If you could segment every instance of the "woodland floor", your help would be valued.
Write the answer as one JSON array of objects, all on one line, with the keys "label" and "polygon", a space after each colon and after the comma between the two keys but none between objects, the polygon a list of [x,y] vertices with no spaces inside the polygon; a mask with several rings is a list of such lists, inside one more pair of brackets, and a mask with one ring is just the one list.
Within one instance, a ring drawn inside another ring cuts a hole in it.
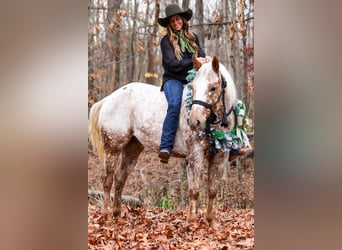
[{"label": "woodland floor", "polygon": [[[137,165],[127,179],[123,195],[141,200],[143,206],[135,207],[127,205],[122,206],[122,216],[106,222],[101,214],[102,200],[88,197],[88,249],[203,249],[254,249],[254,161],[252,157],[236,161],[232,166],[227,166],[224,172],[215,206],[220,227],[219,230],[214,230],[209,227],[205,218],[205,211],[206,199],[205,184],[206,174],[203,172],[203,190],[199,198],[198,213],[198,222],[188,225],[186,221],[188,199],[186,175],[184,169],[180,167],[182,160],[172,157],[167,165],[160,163],[156,153],[144,152],[139,159]],[[101,176],[104,172],[99,166],[98,158],[89,153],[88,160],[88,189],[102,191]]]}]

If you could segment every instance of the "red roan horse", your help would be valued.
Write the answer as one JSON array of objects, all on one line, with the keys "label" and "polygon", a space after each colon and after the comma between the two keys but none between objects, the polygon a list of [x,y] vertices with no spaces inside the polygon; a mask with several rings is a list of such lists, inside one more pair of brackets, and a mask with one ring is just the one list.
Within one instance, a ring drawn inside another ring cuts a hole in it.
[{"label": "red roan horse", "polygon": [[[98,153],[101,164],[104,168],[105,173],[103,177],[104,199],[103,215],[109,216],[110,191],[114,180],[114,194],[113,215],[118,217],[121,213],[121,194],[128,175],[134,167],[141,152],[145,149],[158,152],[163,122],[167,108],[167,104],[164,93],[160,92],[160,87],[142,83],[135,82],[127,84],[93,105],[90,111],[88,124],[89,138],[94,148]],[[229,125],[223,126],[212,121],[211,128],[225,132],[230,131],[234,125],[233,112],[226,113],[225,109],[230,110],[236,99],[236,89],[233,81],[227,69],[214,57],[212,61],[201,65],[197,59],[193,59],[197,73],[191,84],[193,97],[193,104],[189,112],[183,103],[172,156],[186,157],[188,161],[187,173],[189,190],[189,199],[188,222],[196,221],[196,203],[201,188],[200,177],[201,169],[206,168],[208,172],[208,200],[206,217],[211,227],[217,227],[213,205],[217,194],[223,166],[227,164],[229,151],[216,150],[206,135],[199,131],[205,131],[212,117],[217,120],[227,120]],[[186,96],[186,88],[184,88],[183,101]],[[212,150],[217,151],[212,154]]]}]

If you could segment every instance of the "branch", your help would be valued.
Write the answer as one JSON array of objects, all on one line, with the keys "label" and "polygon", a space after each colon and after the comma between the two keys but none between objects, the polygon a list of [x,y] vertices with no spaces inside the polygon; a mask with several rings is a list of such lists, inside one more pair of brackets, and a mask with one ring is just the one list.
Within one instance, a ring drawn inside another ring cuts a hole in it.
[{"label": "branch", "polygon": [[[236,20],[232,22],[232,21],[221,22],[219,23],[204,23],[191,25],[191,27],[202,26],[221,26],[229,24],[229,25],[233,23],[237,23],[240,21]],[[255,18],[253,17],[249,17],[245,19],[243,19],[243,22],[246,22],[251,20]]]},{"label": "branch", "polygon": [[[139,199],[131,196],[128,196],[122,195],[121,200],[123,204],[128,205],[132,207],[141,207],[143,202]],[[88,197],[91,197],[97,199],[103,199],[104,195],[104,193],[100,191],[92,190],[88,190]],[[114,200],[114,196],[111,192],[110,196],[112,203]]]}]

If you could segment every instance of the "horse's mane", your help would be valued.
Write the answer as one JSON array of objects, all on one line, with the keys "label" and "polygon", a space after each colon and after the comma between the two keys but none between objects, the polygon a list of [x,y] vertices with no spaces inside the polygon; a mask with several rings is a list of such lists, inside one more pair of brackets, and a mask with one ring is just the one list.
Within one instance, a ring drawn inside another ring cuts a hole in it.
[{"label": "horse's mane", "polygon": [[233,105],[237,98],[236,87],[231,75],[228,71],[223,64],[220,63],[220,72],[225,79],[227,83],[227,87],[225,88],[229,91],[226,91],[226,99],[230,102],[226,104],[230,106],[229,107]]}]

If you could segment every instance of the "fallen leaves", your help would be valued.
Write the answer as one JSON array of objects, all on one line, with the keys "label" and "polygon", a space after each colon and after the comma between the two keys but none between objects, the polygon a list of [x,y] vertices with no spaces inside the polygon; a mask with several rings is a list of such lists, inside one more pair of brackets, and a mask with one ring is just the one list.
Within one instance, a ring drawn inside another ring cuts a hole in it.
[{"label": "fallen leaves", "polygon": [[[215,205],[219,227],[217,231],[209,227],[205,218],[206,209],[199,209],[196,223],[190,225],[186,223],[188,210],[184,209],[188,193],[182,189],[179,171],[179,162],[175,159],[170,160],[171,164],[165,170],[160,168],[158,156],[147,152],[141,156],[137,166],[140,166],[139,171],[135,171],[129,176],[125,186],[124,194],[140,197],[144,200],[144,207],[134,208],[127,206],[122,206],[121,218],[115,218],[110,221],[105,221],[101,214],[102,200],[89,199],[88,208],[88,249],[139,249],[160,250],[164,249],[173,250],[203,250],[207,249],[216,250],[254,249],[254,209],[239,209],[253,207],[254,201],[254,164],[252,159],[247,159],[229,167],[221,183]],[[99,169],[98,158],[88,157],[88,189],[102,190],[101,176],[103,174]],[[167,197],[177,209],[165,209],[166,206],[154,207],[155,203]],[[200,208],[205,206],[206,191],[204,179],[203,195],[199,197],[199,204]],[[160,192],[166,190],[166,195],[161,197]],[[146,184],[142,180],[141,176],[143,172]],[[168,182],[162,182],[164,177]]]},{"label": "fallen leaves", "polygon": [[186,220],[187,214],[187,210],[164,210],[160,208],[152,207],[143,207],[135,209],[123,206],[122,217],[113,219],[110,221],[105,221],[100,212],[96,206],[88,205],[88,249],[133,249],[137,250],[154,249],[170,249],[174,250],[183,249],[252,249],[254,248],[254,209],[230,209],[223,207],[218,207],[217,212],[218,219],[220,226],[220,230],[215,231],[209,227],[205,219],[205,210],[199,210],[198,221],[192,224],[187,224]]}]

